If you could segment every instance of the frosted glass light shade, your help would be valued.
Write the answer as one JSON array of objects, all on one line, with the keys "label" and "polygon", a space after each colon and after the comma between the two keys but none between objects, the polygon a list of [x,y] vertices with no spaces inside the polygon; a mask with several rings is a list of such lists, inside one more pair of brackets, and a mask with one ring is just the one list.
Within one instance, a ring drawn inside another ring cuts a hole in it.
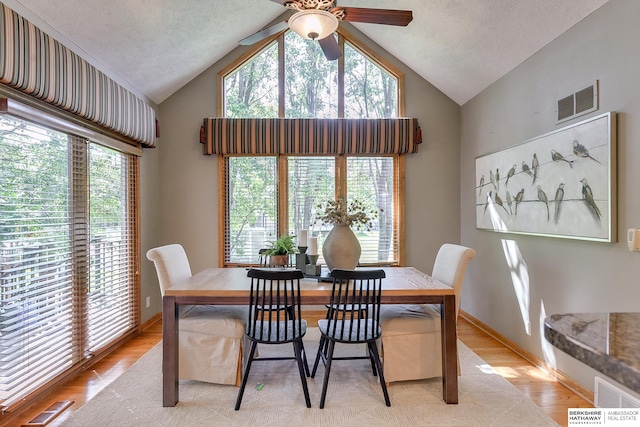
[{"label": "frosted glass light shade", "polygon": [[311,40],[318,40],[323,39],[334,32],[338,26],[338,19],[332,14],[323,10],[314,9],[312,10],[306,10],[297,12],[288,19],[288,24],[291,29],[302,37]]}]

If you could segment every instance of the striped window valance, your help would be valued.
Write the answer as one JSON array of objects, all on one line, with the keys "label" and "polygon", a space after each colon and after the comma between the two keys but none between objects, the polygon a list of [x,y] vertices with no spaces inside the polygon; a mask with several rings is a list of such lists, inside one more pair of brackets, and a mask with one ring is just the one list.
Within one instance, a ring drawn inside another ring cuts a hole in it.
[{"label": "striped window valance", "polygon": [[156,121],[154,109],[145,102],[118,84],[67,48],[6,6],[0,2],[0,83],[18,90],[140,143],[145,146],[153,148],[156,144]]},{"label": "striped window valance", "polygon": [[422,141],[420,129],[416,118],[354,119],[252,119],[206,118],[202,127],[200,141],[203,145],[204,155],[219,154],[258,154],[262,155],[277,154],[400,154],[417,152],[418,146]]}]

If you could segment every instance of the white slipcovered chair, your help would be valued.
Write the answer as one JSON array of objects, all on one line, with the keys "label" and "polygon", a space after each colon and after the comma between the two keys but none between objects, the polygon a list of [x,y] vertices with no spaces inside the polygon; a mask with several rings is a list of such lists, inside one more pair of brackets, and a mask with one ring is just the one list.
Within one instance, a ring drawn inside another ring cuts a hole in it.
[{"label": "white slipcovered chair", "polygon": [[[181,306],[179,322],[179,378],[219,384],[240,384],[242,376],[243,341],[245,332],[246,308],[241,306],[198,306]],[[168,287],[192,276],[190,265],[183,247],[177,243],[149,249],[146,255],[148,259],[154,262],[162,296]]]},{"label": "white slipcovered chair", "polygon": [[[440,305],[423,304],[425,305],[383,305],[380,317],[382,332],[381,340],[384,375],[387,382],[422,379],[442,376],[442,354]],[[441,282],[454,288],[456,300],[456,320],[458,314],[465,273],[468,262],[476,256],[473,249],[458,245],[444,244],[439,250],[433,268],[432,277]]]}]

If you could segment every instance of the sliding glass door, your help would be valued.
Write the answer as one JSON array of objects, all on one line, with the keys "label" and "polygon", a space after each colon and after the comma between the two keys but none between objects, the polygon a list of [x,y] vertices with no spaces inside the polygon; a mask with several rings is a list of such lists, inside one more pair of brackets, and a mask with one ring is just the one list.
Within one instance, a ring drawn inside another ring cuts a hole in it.
[{"label": "sliding glass door", "polygon": [[137,321],[136,239],[135,190],[138,162],[134,156],[103,147],[86,139],[55,131],[12,116],[0,114],[0,407],[5,409],[92,356],[103,347],[134,328]]}]

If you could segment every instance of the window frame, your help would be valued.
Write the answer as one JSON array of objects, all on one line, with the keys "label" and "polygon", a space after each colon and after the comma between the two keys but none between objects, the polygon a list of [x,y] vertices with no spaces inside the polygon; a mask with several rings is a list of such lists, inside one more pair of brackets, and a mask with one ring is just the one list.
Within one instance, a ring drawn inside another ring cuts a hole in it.
[{"label": "window frame", "polygon": [[[337,191],[341,191],[345,196],[347,191],[347,157],[392,157],[394,162],[394,207],[396,214],[394,218],[394,228],[398,234],[395,260],[398,262],[390,263],[376,263],[366,264],[373,266],[380,265],[401,266],[405,265],[405,212],[404,208],[405,192],[405,155],[370,155],[354,156],[321,154],[317,156],[328,157],[335,157],[336,197],[340,195]],[[228,198],[227,187],[227,175],[228,159],[232,157],[240,157],[244,155],[219,155],[218,160],[218,192],[219,196],[218,213],[218,232],[220,237],[218,241],[218,265],[225,267],[240,267],[254,264],[226,262],[227,214],[227,202]],[[290,154],[268,156],[277,158],[278,167],[277,186],[278,199],[277,206],[277,225],[278,235],[288,232],[289,213],[288,204],[288,157],[297,156]],[[303,155],[300,157],[313,157],[313,155]]]},{"label": "window frame", "polygon": [[[278,54],[278,117],[285,118],[285,69],[284,34],[292,30],[287,29],[257,43],[220,71],[217,76],[217,117],[225,117],[225,77],[237,70],[257,55],[277,44]],[[385,154],[362,154],[362,157],[394,157],[394,207],[396,211],[394,228],[398,234],[396,263],[384,263],[385,265],[400,266],[405,265],[405,182],[405,154],[386,155]],[[345,43],[381,68],[397,80],[397,117],[405,117],[404,74],[380,55],[373,51],[346,30],[341,25],[336,31],[339,48],[344,52]],[[227,159],[239,155],[218,155],[218,193],[219,197],[218,212],[218,265],[224,267],[246,266],[246,264],[226,262],[227,216]],[[275,155],[278,159],[278,200],[277,204],[278,214],[278,235],[288,232],[288,187],[287,158],[296,154],[284,154]],[[347,192],[346,171],[347,157],[357,157],[357,155],[332,155],[319,153],[318,156],[332,156],[336,158],[336,198],[340,195],[337,191]],[[338,60],[338,118],[344,118],[344,54]],[[306,158],[314,155],[305,153]],[[367,265],[382,265],[381,263]]]},{"label": "window frame", "polygon": [[[257,43],[217,74],[217,104],[216,108],[218,117],[224,117],[225,110],[224,97],[225,91],[224,78],[238,69],[254,57],[275,44],[278,44],[278,117],[285,118],[285,108],[284,41],[284,34],[292,30],[287,29]],[[383,70],[397,79],[397,117],[405,117],[404,82],[404,74],[380,55],[370,49],[341,26],[336,31],[341,51],[344,51],[344,44],[348,43],[355,50],[373,62]],[[338,118],[344,118],[344,54],[338,60]]]}]

